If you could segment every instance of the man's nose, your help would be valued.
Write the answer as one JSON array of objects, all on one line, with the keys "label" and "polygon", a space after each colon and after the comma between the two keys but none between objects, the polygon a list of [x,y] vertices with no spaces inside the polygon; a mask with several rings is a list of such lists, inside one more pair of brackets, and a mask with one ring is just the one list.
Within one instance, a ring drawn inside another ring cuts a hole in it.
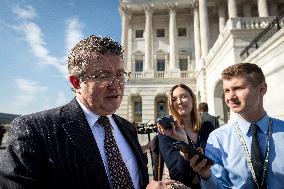
[{"label": "man's nose", "polygon": [[117,87],[118,86],[120,81],[119,80],[116,76],[113,76],[111,82],[109,83],[109,87]]},{"label": "man's nose", "polygon": [[235,92],[233,91],[229,91],[229,93],[228,91],[226,95],[225,95],[227,99],[232,100],[230,99],[235,99],[237,97]]}]

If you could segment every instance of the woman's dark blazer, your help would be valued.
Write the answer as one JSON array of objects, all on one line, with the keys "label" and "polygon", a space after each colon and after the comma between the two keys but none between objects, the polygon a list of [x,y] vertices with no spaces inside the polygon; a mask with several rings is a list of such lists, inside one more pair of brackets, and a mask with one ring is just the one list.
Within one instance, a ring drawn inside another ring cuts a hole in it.
[{"label": "woman's dark blazer", "polygon": [[[44,188],[53,189],[59,188],[78,189],[110,188],[107,176],[99,150],[91,130],[85,117],[77,101],[74,98],[71,102],[64,106],[58,108],[20,117],[13,121],[9,133],[8,146],[4,154],[0,159],[0,189],[18,189],[22,188],[29,189],[46,189]],[[113,115],[114,120],[133,151],[139,167],[140,179],[141,188],[145,188],[149,181],[146,161],[139,144],[134,126],[126,120],[116,115]]]},{"label": "woman's dark blazer", "polygon": [[[187,186],[191,186],[192,188],[193,189],[194,187],[191,183],[196,173],[194,172],[190,166],[190,162],[184,159],[180,154],[179,150],[175,149],[172,144],[172,143],[178,141],[173,138],[159,133],[158,135],[159,139],[159,141],[160,151],[169,170],[170,178],[181,182]],[[214,128],[212,124],[208,122],[204,123],[206,124],[202,124],[202,128],[198,135],[198,140],[196,146],[200,146],[204,149],[206,145],[209,134],[214,130]]]}]

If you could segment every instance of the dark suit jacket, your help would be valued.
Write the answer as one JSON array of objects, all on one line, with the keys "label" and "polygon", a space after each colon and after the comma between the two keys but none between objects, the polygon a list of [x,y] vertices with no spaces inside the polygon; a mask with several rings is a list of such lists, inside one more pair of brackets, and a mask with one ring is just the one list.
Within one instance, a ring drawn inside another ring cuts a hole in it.
[{"label": "dark suit jacket", "polygon": [[[200,187],[201,186],[192,184],[192,181],[196,173],[193,171],[190,165],[190,162],[184,159],[180,154],[179,150],[173,147],[173,142],[174,142],[178,141],[173,138],[159,133],[158,135],[159,139],[159,141],[160,151],[165,162],[169,170],[170,178],[181,182],[187,186],[189,186],[193,189],[200,188]],[[201,130],[198,134],[198,138],[197,142],[196,147],[200,147],[204,149],[206,145],[209,134],[214,130],[212,124],[204,123]]]},{"label": "dark suit jacket", "polygon": [[[107,176],[100,153],[90,127],[77,101],[74,98],[71,102],[64,106],[49,110],[17,118],[12,123],[9,133],[8,146],[3,156],[0,160],[0,189],[10,188],[15,189],[23,188],[28,189],[35,188],[39,189],[46,188],[52,189],[59,188],[77,189],[100,188],[110,188]],[[146,162],[139,144],[134,126],[126,120],[116,115],[112,115],[122,133],[131,147],[136,158],[139,167],[141,188],[145,188],[149,181]]]},{"label": "dark suit jacket", "polygon": [[208,122],[209,122],[213,125],[215,129],[219,128],[219,122],[217,117],[211,115],[207,112],[202,112],[200,118],[201,116],[201,123]]}]

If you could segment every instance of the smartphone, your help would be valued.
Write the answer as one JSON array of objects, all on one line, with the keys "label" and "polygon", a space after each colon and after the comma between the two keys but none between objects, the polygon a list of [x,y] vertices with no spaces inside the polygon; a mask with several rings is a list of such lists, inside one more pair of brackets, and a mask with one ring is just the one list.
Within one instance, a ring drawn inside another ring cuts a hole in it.
[{"label": "smartphone", "polygon": [[174,148],[175,148],[183,152],[184,153],[188,153],[189,157],[190,158],[191,158],[195,155],[199,155],[198,163],[199,162],[203,160],[203,159],[207,159],[207,161],[206,165],[214,165],[215,163],[214,161],[205,155],[201,153],[197,150],[196,149],[193,145],[190,145],[183,141],[178,141],[173,143]]},{"label": "smartphone", "polygon": [[158,119],[157,122],[160,124],[162,128],[166,130],[171,129],[172,129],[174,122],[175,122],[172,116],[170,115],[168,116],[166,116]]}]

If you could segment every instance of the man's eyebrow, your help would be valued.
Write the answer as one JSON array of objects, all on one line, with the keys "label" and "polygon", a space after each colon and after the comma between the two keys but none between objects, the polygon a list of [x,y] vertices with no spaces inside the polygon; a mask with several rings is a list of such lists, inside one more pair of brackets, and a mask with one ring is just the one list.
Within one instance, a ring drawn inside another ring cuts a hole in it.
[{"label": "man's eyebrow", "polygon": [[[115,74],[111,71],[107,70],[96,70],[92,72],[90,73],[92,74]],[[116,73],[127,72],[123,69],[121,69],[116,72]]]},{"label": "man's eyebrow", "polygon": [[112,72],[105,70],[94,70],[96,71],[92,71],[91,74],[111,74]]},{"label": "man's eyebrow", "polygon": [[125,69],[121,69],[116,72],[126,72],[126,70]]}]

